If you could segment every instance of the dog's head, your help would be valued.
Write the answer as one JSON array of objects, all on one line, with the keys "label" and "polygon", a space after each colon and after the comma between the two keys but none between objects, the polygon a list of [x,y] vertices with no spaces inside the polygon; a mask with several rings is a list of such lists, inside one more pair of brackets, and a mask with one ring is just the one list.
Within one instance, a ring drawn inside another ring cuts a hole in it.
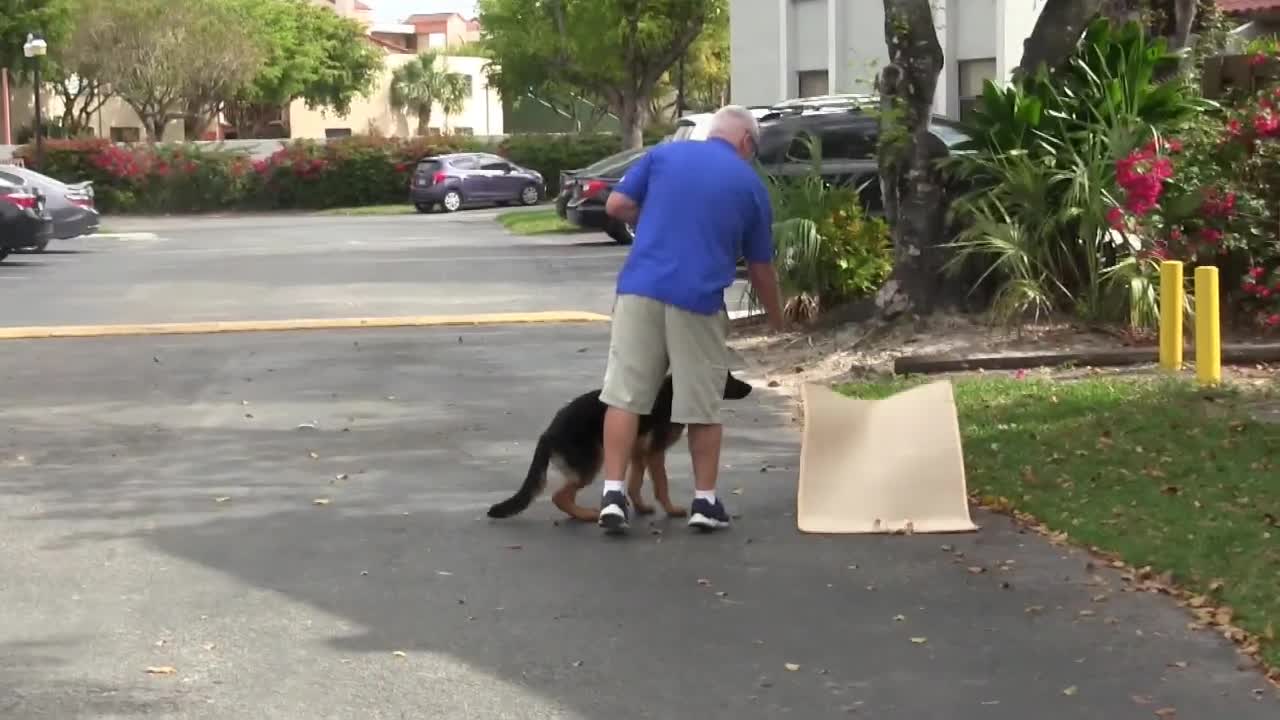
[{"label": "dog's head", "polygon": [[747,397],[753,389],[751,385],[734,377],[731,372],[727,372],[723,399],[734,400],[738,400]]}]

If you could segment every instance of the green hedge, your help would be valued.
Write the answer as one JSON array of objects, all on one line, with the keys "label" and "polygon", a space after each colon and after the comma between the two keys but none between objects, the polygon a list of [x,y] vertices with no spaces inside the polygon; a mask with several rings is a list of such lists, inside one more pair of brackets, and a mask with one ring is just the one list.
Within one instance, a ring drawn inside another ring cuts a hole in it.
[{"label": "green hedge", "polygon": [[[358,136],[322,142],[297,139],[266,159],[253,161],[241,153],[196,144],[120,145],[101,139],[47,141],[42,172],[66,182],[93,180],[99,209],[106,213],[182,213],[240,209],[316,209],[384,204],[406,203],[410,177],[417,160],[427,154],[463,151],[491,151],[542,174],[552,195],[561,171],[585,166],[621,149],[620,138],[609,135],[513,135],[496,144],[461,136],[404,139]],[[30,164],[33,149],[28,145],[18,152]]]}]

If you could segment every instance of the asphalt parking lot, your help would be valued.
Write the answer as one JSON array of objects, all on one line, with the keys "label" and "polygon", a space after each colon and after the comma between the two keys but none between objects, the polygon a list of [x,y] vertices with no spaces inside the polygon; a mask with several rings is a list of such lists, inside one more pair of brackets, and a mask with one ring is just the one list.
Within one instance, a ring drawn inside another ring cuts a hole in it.
[{"label": "asphalt parking lot", "polygon": [[[607,323],[5,341],[0,379],[0,718],[75,720],[80,718],[291,719],[910,718],[914,720],[1148,718],[1169,707],[1181,718],[1275,719],[1280,702],[1218,636],[1186,629],[1187,615],[1161,597],[1125,593],[1117,576],[1100,589],[1084,557],[979,512],[980,532],[964,536],[827,537],[798,534],[793,516],[799,439],[789,406],[753,376],[757,390],[728,414],[721,491],[738,520],[730,532],[700,537],[665,519],[643,522],[623,541],[606,540],[593,527],[562,521],[546,499],[511,521],[489,521],[483,512],[523,479],[535,439],[557,406],[601,381],[608,333]],[[613,275],[625,251],[588,236],[523,238],[507,235],[482,211],[429,218],[220,218],[111,223],[115,236],[66,243],[66,254],[20,256],[0,266],[0,326],[557,310],[609,311]],[[675,499],[687,503],[692,488],[683,443],[669,460]]]}]

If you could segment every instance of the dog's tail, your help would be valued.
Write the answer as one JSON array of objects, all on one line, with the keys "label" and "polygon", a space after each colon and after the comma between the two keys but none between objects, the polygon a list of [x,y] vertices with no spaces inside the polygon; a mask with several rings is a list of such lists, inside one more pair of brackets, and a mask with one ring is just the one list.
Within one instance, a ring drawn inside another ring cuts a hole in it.
[{"label": "dog's tail", "polygon": [[544,434],[537,443],[528,473],[522,485],[514,495],[507,499],[490,507],[487,514],[491,518],[505,518],[513,516],[525,510],[544,489],[551,453],[550,441]]}]

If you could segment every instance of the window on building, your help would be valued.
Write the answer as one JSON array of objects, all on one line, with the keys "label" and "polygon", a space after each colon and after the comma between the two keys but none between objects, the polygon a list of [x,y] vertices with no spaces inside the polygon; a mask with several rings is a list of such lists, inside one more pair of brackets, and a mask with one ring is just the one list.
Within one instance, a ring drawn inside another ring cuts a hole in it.
[{"label": "window on building", "polygon": [[815,97],[829,94],[829,74],[827,70],[813,70],[801,71],[797,72],[799,97]]},{"label": "window on building", "polygon": [[427,37],[428,41],[428,46],[434,48],[445,47],[446,43],[446,37],[445,33],[429,33]]},{"label": "window on building", "polygon": [[325,133],[325,137],[331,139],[349,137],[353,134],[351,128],[326,128]]},{"label": "window on building", "polygon": [[465,88],[465,95],[468,99],[474,97],[474,80],[472,75],[464,73],[458,73],[464,79],[463,84]]},{"label": "window on building", "polygon": [[473,128],[464,126],[453,127],[454,134],[460,135],[471,136],[475,134]]},{"label": "window on building", "polygon": [[114,126],[110,128],[110,138],[112,142],[121,143],[135,143],[141,141],[141,129],[137,127]]},{"label": "window on building", "polygon": [[992,58],[982,59],[961,60],[957,64],[960,119],[965,120],[969,118],[978,100],[982,94],[986,81],[994,82],[996,78],[996,60]]}]

